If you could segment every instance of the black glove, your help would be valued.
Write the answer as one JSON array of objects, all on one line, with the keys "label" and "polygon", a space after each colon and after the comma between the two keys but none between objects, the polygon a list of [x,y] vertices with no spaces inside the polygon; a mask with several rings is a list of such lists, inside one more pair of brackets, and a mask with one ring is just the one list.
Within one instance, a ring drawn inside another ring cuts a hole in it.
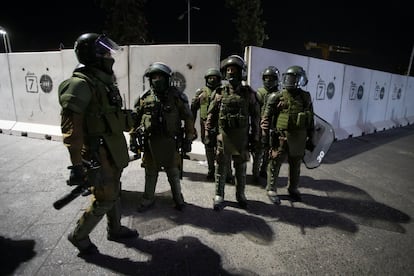
[{"label": "black glove", "polygon": [[314,150],[315,146],[313,143],[312,139],[311,138],[307,138],[305,146],[305,150],[306,149],[312,152]]},{"label": "black glove", "polygon": [[182,148],[183,152],[188,153],[186,152],[191,152],[192,148],[192,141],[187,139],[184,139],[182,143]]},{"label": "black glove", "polygon": [[130,137],[129,150],[134,153],[137,154],[139,153],[140,149],[140,148],[137,142],[136,138],[132,137]]},{"label": "black glove", "polygon": [[86,181],[86,171],[83,165],[82,164],[78,164],[78,165],[69,166],[68,169],[70,169],[70,174],[68,182],[67,180],[67,185],[71,186],[78,185],[85,185]]}]

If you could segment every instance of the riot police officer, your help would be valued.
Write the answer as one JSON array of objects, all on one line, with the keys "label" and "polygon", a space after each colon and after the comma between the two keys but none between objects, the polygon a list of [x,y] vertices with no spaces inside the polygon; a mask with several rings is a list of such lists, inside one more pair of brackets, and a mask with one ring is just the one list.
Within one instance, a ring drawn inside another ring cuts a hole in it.
[{"label": "riot police officer", "polygon": [[[221,68],[224,73],[228,83],[216,89],[211,103],[209,107],[208,115],[206,123],[206,136],[216,136],[217,142],[217,150],[216,154],[217,166],[215,170],[215,179],[216,183],[215,194],[213,201],[213,208],[218,211],[222,209],[224,201],[224,189],[227,171],[230,161],[233,160],[235,172],[236,198],[240,207],[247,208],[247,201],[245,196],[245,192],[247,161],[250,159],[249,149],[254,148],[259,143],[260,119],[260,107],[256,93],[251,87],[242,83],[246,76],[246,65],[244,60],[240,56],[232,55],[221,62]],[[218,135],[213,131],[218,128]]]},{"label": "riot police officer", "polygon": [[222,78],[222,74],[218,69],[214,68],[209,68],[205,73],[204,77],[205,81],[205,86],[197,90],[193,99],[191,103],[191,109],[195,122],[197,118],[197,113],[200,109],[200,126],[201,140],[204,145],[208,167],[207,180],[214,181],[215,163],[215,159],[216,141],[206,139],[205,132],[205,124],[207,117],[208,106],[209,106],[211,100],[211,96],[214,90],[221,85]]},{"label": "riot police officer", "polygon": [[[182,171],[182,156],[179,151],[187,152],[191,152],[191,143],[195,137],[194,120],[189,105],[187,96],[171,84],[172,71],[169,66],[161,62],[155,62],[146,69],[145,76],[149,79],[150,89],[142,94],[136,102],[135,106],[136,110],[135,129],[131,133],[130,147],[136,145],[135,133],[137,133],[137,129],[143,129],[144,152],[142,160],[142,165],[145,169],[145,190],[138,211],[143,211],[152,206],[155,201],[155,192],[159,171],[164,170],[167,175],[176,209],[181,211],[185,205],[185,202],[181,191],[180,176],[180,168]],[[185,123],[182,129],[182,123]]]},{"label": "riot police officer", "polygon": [[129,159],[127,146],[123,132],[129,130],[133,125],[127,123],[127,113],[122,110],[122,99],[115,82],[114,73],[112,69],[114,62],[113,54],[121,48],[106,35],[91,33],[84,33],[76,40],[74,48],[78,60],[80,64],[74,71],[72,77],[62,82],[59,86],[59,102],[62,108],[61,113],[61,128],[63,136],[63,142],[69,152],[71,162],[70,171],[69,185],[90,185],[93,195],[92,203],[79,220],[74,230],[68,236],[69,241],[83,254],[97,253],[98,249],[90,240],[89,235],[105,214],[107,217],[107,240],[138,237],[138,232],[121,225],[121,208],[120,199],[121,185],[120,180],[122,171],[128,164]]},{"label": "riot police officer", "polygon": [[[279,87],[280,74],[278,69],[274,66],[268,66],[262,73],[262,80],[263,86],[257,89],[257,94],[261,109],[261,113],[262,115],[269,96],[272,92],[277,92]],[[262,143],[260,143],[255,152],[252,152],[253,161],[252,168],[252,174],[256,182],[258,183],[260,177],[266,177],[266,173],[268,162],[268,148],[264,148]]]},{"label": "riot police officer", "polygon": [[[298,190],[299,179],[300,175],[301,163],[306,147],[312,148],[312,142],[311,138],[314,127],[313,112],[313,106],[310,93],[299,88],[307,84],[307,79],[305,71],[301,66],[290,66],[282,76],[282,81],[283,89],[276,93],[271,94],[261,120],[261,125],[266,142],[266,146],[270,146],[269,155],[269,163],[267,173],[267,194],[271,202],[278,205],[280,204],[280,200],[276,192],[277,180],[281,166],[287,156],[289,166],[288,187],[288,191],[291,198],[296,201],[301,201],[301,196]],[[272,122],[276,122],[274,128]]]}]

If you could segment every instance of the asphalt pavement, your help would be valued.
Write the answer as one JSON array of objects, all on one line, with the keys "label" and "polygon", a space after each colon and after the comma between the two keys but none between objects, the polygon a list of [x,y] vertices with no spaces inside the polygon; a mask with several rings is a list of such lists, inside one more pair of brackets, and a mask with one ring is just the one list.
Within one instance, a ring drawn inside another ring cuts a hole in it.
[{"label": "asphalt pavement", "polygon": [[414,275],[414,227],[412,219],[414,213],[414,125],[334,142],[320,167],[310,170],[303,165],[300,188],[304,202],[292,202],[287,195],[286,187],[288,168],[285,163],[282,167],[278,192],[283,202],[279,207],[270,203],[262,186],[254,183],[251,174],[251,162],[248,163],[246,195],[248,202],[247,210],[239,208],[235,199],[235,186],[227,184],[225,190],[226,207],[220,213],[213,210],[214,183],[205,180],[207,170],[201,147],[195,145],[190,160],[184,160],[182,190],[187,205],[183,212],[175,210],[165,172],[160,172],[156,193],[156,204],[144,213],[135,212],[144,187],[144,173],[140,160],[132,161],[124,171],[122,178],[122,224],[138,230],[139,238],[119,243],[106,240],[106,217],[102,220],[89,237],[99,248],[100,254],[89,257],[78,257],[76,249],[67,241],[67,236],[88,204],[89,197],[79,197],[60,210],[53,209],[53,202],[71,190],[66,184],[69,161],[67,150],[60,141],[0,134],[0,248],[1,256],[0,275],[386,275]]}]

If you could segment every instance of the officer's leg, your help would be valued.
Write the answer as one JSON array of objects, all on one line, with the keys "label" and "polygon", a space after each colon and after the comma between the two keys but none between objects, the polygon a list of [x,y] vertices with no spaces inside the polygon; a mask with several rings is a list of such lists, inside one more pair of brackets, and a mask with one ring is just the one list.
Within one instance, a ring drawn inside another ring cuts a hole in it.
[{"label": "officer's leg", "polygon": [[207,159],[208,169],[207,179],[211,181],[215,180],[214,179],[215,169],[215,147],[213,147],[209,145],[205,145],[206,159]]},{"label": "officer's leg", "polygon": [[[114,171],[107,160],[106,151],[102,150],[100,155],[101,167],[94,176],[92,189],[93,194],[92,203],[79,220],[78,220],[77,225],[73,232],[69,234],[68,238],[71,243],[79,249],[81,253],[87,254],[96,252],[97,250],[96,246],[92,244],[89,238],[89,234],[95,227],[106,213],[113,207],[114,200],[119,194],[119,184],[114,186]],[[118,176],[121,174],[118,170]]]},{"label": "officer's leg", "polygon": [[246,208],[247,206],[247,200],[245,196],[246,175],[247,163],[241,156],[234,156],[235,177],[236,179],[235,183],[236,187],[236,198],[239,204],[242,208]]},{"label": "officer's leg", "polygon": [[175,203],[175,207],[177,210],[181,210],[184,208],[185,204],[181,190],[180,177],[180,173],[178,168],[174,167],[170,168],[167,168],[166,171],[167,177],[170,185],[173,198],[173,199]]},{"label": "officer's leg", "polygon": [[216,183],[215,190],[215,195],[213,205],[213,209],[217,211],[222,209],[224,201],[224,191],[226,176],[227,176],[228,164],[231,160],[231,156],[227,154],[224,154],[222,146],[221,148],[218,148],[218,153],[216,157],[217,159],[217,165],[215,171],[215,179]]},{"label": "officer's leg", "polygon": [[[112,164],[108,159],[106,154],[101,154],[102,176],[103,184],[96,187],[94,191],[95,196],[99,202],[107,202],[108,207],[108,211],[106,212],[107,220],[107,236],[108,240],[118,240],[120,239],[137,237],[138,235],[137,230],[132,230],[128,228],[121,225],[121,203],[120,199],[121,195],[121,184],[120,180],[122,171]],[[109,206],[113,206],[110,209]]]},{"label": "officer's leg", "polygon": [[261,164],[263,156],[263,149],[260,147],[259,147],[253,152],[252,153],[253,162],[252,165],[252,174],[254,178],[255,182],[259,182]]},{"label": "officer's leg", "polygon": [[68,235],[68,240],[76,247],[77,247],[81,254],[92,254],[98,252],[97,248],[91,241],[89,237],[90,232],[91,232],[103,217],[106,212],[103,207],[99,208],[97,206],[103,204],[99,204],[94,198],[91,205],[87,210],[86,210],[78,221],[76,226],[74,230]]},{"label": "officer's leg", "polygon": [[276,150],[272,150],[272,152],[269,157],[269,162],[267,172],[267,184],[266,188],[267,194],[271,202],[277,205],[280,205],[280,200],[278,196],[277,195],[277,181],[279,176],[280,170],[281,167],[286,156],[285,150],[281,148],[280,148]]},{"label": "officer's leg", "polygon": [[120,220],[121,222],[121,203],[120,199],[117,199],[113,205],[113,207],[107,213],[108,224],[107,227],[107,239],[112,241],[116,241],[124,239],[133,238],[138,237],[139,233],[135,230],[133,230],[121,225]]},{"label": "officer's leg", "polygon": [[261,162],[260,175],[261,177],[265,177],[266,179],[267,172],[267,168],[269,161],[269,150],[268,148],[264,148],[263,151],[262,164]]},{"label": "officer's leg", "polygon": [[288,190],[289,194],[291,198],[297,201],[301,201],[301,197],[299,191],[298,192],[298,187],[300,175],[300,171],[302,159],[301,156],[290,156],[288,157],[289,169]]},{"label": "officer's leg", "polygon": [[225,183],[232,184],[233,186],[235,182],[234,180],[232,166],[232,159],[230,156],[227,162],[227,166],[226,169],[227,173],[226,174],[226,178]]},{"label": "officer's leg", "polygon": [[155,201],[155,193],[156,185],[158,177],[158,170],[152,167],[145,167],[145,186],[143,195],[140,203],[138,209],[139,212],[144,211],[153,205]]}]

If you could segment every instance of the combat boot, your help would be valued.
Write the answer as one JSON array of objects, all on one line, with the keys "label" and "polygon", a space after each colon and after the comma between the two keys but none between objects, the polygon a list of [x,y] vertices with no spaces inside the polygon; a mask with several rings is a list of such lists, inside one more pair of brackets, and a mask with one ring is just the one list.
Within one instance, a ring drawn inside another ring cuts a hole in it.
[{"label": "combat boot", "polygon": [[142,198],[141,203],[140,201],[139,205],[137,209],[137,212],[143,212],[147,210],[152,207],[155,203],[155,199],[151,199],[153,200]]},{"label": "combat boot", "polygon": [[276,205],[280,205],[281,203],[281,202],[275,191],[269,190],[268,192],[267,190],[267,195],[269,199],[272,203]]},{"label": "combat boot", "polygon": [[95,244],[92,243],[88,237],[82,240],[79,240],[75,239],[74,234],[73,232],[69,234],[67,238],[79,251],[79,256],[86,255],[90,255],[94,254],[99,253],[99,251]]},{"label": "combat boot", "polygon": [[296,189],[288,189],[288,191],[290,198],[294,201],[301,202],[302,200],[302,198],[300,192]]},{"label": "combat boot", "polygon": [[244,187],[242,187],[236,186],[236,199],[239,205],[242,209],[246,209],[248,204],[245,195],[244,191]]},{"label": "combat boot", "polygon": [[139,235],[139,234],[136,230],[130,229],[124,226],[120,226],[120,227],[116,232],[108,230],[107,233],[107,239],[111,241],[119,241],[125,239],[137,238]]},{"label": "combat boot", "polygon": [[216,211],[221,211],[224,207],[224,198],[222,196],[216,195],[213,200],[213,209]]},{"label": "combat boot", "polygon": [[174,209],[181,211],[185,208],[185,203],[183,195],[181,191],[181,186],[180,181],[179,172],[178,168],[170,168],[172,169],[167,169],[167,175],[168,179],[171,189],[172,196],[175,203]]}]

